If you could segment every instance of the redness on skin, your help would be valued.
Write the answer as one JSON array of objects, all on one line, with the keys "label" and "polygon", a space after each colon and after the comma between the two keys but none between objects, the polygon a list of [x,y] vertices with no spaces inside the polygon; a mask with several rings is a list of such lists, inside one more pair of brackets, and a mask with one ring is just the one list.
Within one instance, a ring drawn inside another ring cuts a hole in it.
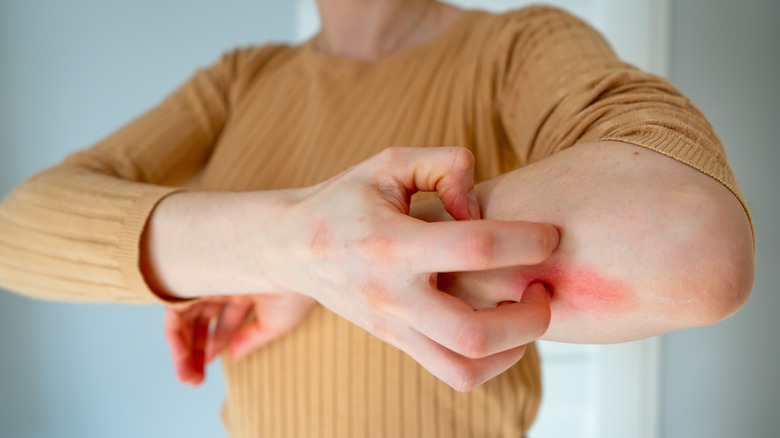
[{"label": "redness on skin", "polygon": [[318,226],[314,236],[310,244],[310,248],[313,254],[318,257],[324,257],[333,246],[333,236],[331,231],[327,224],[323,223]]},{"label": "redness on skin", "polygon": [[620,280],[604,276],[592,268],[581,264],[573,265],[565,268],[557,264],[535,266],[529,270],[520,270],[516,272],[515,284],[529,284],[540,281],[546,284],[551,291],[551,306],[562,306],[573,310],[593,313],[600,312],[619,313],[631,311],[636,308],[638,304],[629,286]]}]

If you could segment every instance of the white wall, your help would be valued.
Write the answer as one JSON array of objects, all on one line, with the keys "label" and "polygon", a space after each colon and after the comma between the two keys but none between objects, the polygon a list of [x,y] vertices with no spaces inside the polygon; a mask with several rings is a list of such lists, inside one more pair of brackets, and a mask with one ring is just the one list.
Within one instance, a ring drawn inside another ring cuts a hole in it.
[{"label": "white wall", "polygon": [[[32,1],[0,0],[0,198],[33,172],[60,161],[71,150],[85,147],[153,105],[199,67],[212,63],[224,51],[245,43],[293,37],[293,2],[266,0],[116,0]],[[224,437],[219,416],[225,388],[217,365],[204,388],[194,389],[180,385],[174,375],[162,335],[162,309],[158,307],[75,305],[32,301],[0,291],[0,437]]]},{"label": "white wall", "polygon": [[757,275],[753,293],[746,306],[734,317],[714,326],[666,335],[663,436],[669,438],[780,437],[780,292],[780,235],[778,229],[780,222],[780,138],[777,134],[780,113],[780,3],[776,0],[749,0],[738,2],[726,0],[676,0],[674,10],[674,34],[672,79],[708,117],[726,146],[729,158],[753,213],[758,235]]}]

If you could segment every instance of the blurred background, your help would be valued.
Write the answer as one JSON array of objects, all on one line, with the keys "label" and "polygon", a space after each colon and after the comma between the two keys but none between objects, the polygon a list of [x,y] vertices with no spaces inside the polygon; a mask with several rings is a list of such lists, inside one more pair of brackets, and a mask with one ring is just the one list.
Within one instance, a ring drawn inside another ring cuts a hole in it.
[{"label": "blurred background", "polygon": [[[780,173],[776,170],[780,160],[775,120],[780,114],[780,3],[775,0],[649,0],[652,10],[663,14],[662,26],[645,30],[640,39],[663,50],[649,61],[628,59],[670,78],[708,117],[726,146],[728,155],[753,214],[758,236],[756,280],[752,297],[738,315],[713,326],[676,332],[653,340],[653,407],[640,436],[677,438],[780,437],[780,350],[777,339],[780,334],[780,296],[776,289],[780,281]],[[152,106],[200,67],[214,63],[221,53],[237,46],[272,41],[296,42],[317,26],[311,22],[311,4],[304,1],[240,0],[138,0],[0,1],[0,198],[33,173],[61,161],[68,152],[88,146]],[[225,390],[218,363],[210,368],[207,382],[197,389],[178,384],[162,334],[162,308],[155,306],[78,305],[32,301],[0,290],[0,437],[225,437],[218,417]],[[577,396],[579,380],[551,371],[544,379],[550,390],[544,401],[542,415],[530,438],[553,436],[597,436],[587,414],[565,421],[554,410]],[[609,0],[554,1],[587,19],[593,14],[594,25],[613,36],[607,14],[622,7]],[[625,5],[643,3],[622,1],[623,27],[630,31],[651,23],[643,10],[628,10]],[[523,1],[466,2],[504,7],[528,3]],[[632,57],[624,38],[612,41],[620,53]],[[542,351],[558,352],[557,346],[543,346]],[[573,432],[564,435],[554,424]]]}]

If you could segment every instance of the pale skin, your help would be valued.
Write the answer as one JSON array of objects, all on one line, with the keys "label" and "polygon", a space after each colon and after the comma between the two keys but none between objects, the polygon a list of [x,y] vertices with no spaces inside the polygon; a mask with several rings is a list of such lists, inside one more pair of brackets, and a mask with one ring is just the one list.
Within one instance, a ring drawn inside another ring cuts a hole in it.
[{"label": "pale skin", "polygon": [[[411,355],[435,375],[458,390],[468,391],[504,370],[522,356],[524,344],[538,338],[567,342],[598,343],[634,340],[682,328],[710,324],[732,315],[748,299],[753,277],[752,237],[747,217],[735,196],[714,179],[670,158],[632,144],[599,142],[582,144],[476,186],[481,213],[465,197],[471,189],[470,165],[450,166],[454,161],[442,157],[464,155],[455,149],[416,154],[406,150],[393,150],[316,187],[291,191],[238,194],[200,193],[174,194],[161,202],[149,221],[147,247],[149,279],[158,280],[158,290],[180,297],[211,297],[195,305],[166,311],[166,329],[180,380],[196,384],[203,379],[203,365],[227,346],[234,361],[298,325],[317,301]],[[335,55],[371,60],[424,42],[456,20],[461,11],[426,1],[321,0],[319,4],[323,26],[318,47]],[[418,235],[414,232],[421,224],[406,216],[405,195],[416,190],[438,190],[442,199],[413,204],[411,215],[432,222],[460,219],[458,224],[432,224]],[[460,252],[445,243],[472,239],[474,251]],[[264,235],[264,220],[279,231]],[[349,259],[342,245],[357,249]],[[213,317],[218,321],[212,333],[207,329]],[[381,204],[384,216],[375,214]]]},{"label": "pale skin", "polygon": [[[467,199],[473,188],[473,156],[464,148],[392,148],[318,185],[304,189],[238,193],[190,193],[171,196],[159,204],[150,221],[147,235],[148,275],[162,290],[180,297],[298,292],[309,297],[409,354],[429,371],[458,390],[469,390],[502,372],[522,357],[525,345],[543,334],[549,324],[549,295],[543,283],[535,282],[513,304],[476,311],[467,302],[435,289],[437,272],[467,271],[536,264],[546,259],[558,244],[558,231],[553,225],[520,221],[467,220],[478,214],[478,207]],[[408,216],[410,195],[417,191],[436,191],[449,214],[462,221],[430,223]],[[200,306],[197,316],[171,310],[170,315],[194,320],[196,324],[183,324],[168,320],[168,327],[200,333],[218,306]],[[170,339],[190,340],[202,350],[203,342],[189,332]],[[178,346],[173,348],[175,356],[193,362]]]}]

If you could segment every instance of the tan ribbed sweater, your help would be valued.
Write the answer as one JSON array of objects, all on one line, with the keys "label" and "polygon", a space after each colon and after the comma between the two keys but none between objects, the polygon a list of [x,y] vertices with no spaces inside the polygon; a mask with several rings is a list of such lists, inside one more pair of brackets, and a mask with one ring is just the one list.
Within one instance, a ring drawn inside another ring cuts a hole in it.
[{"label": "tan ribbed sweater", "polygon": [[[81,301],[154,302],[159,299],[148,288],[138,268],[139,239],[145,223],[156,202],[179,187],[215,190],[257,190],[306,186],[316,183],[393,145],[425,147],[464,146],[477,155],[477,180],[483,180],[542,158],[583,141],[618,140],[650,148],[684,162],[716,178],[739,197],[737,186],[716,136],[702,115],[665,80],[641,72],[617,60],[605,41],[582,21],[550,8],[531,8],[500,15],[471,11],[435,40],[372,63],[336,58],[315,52],[311,43],[293,47],[276,45],[235,50],[191,79],[158,106],[87,151],[72,155],[62,164],[33,177],[14,191],[0,206],[0,285],[20,293],[46,299]],[[541,394],[538,358],[532,346],[518,365],[468,394],[458,394],[434,378],[409,357],[319,306],[300,327],[237,364],[224,361],[228,392],[223,418],[231,437],[521,437],[535,418]]]}]

